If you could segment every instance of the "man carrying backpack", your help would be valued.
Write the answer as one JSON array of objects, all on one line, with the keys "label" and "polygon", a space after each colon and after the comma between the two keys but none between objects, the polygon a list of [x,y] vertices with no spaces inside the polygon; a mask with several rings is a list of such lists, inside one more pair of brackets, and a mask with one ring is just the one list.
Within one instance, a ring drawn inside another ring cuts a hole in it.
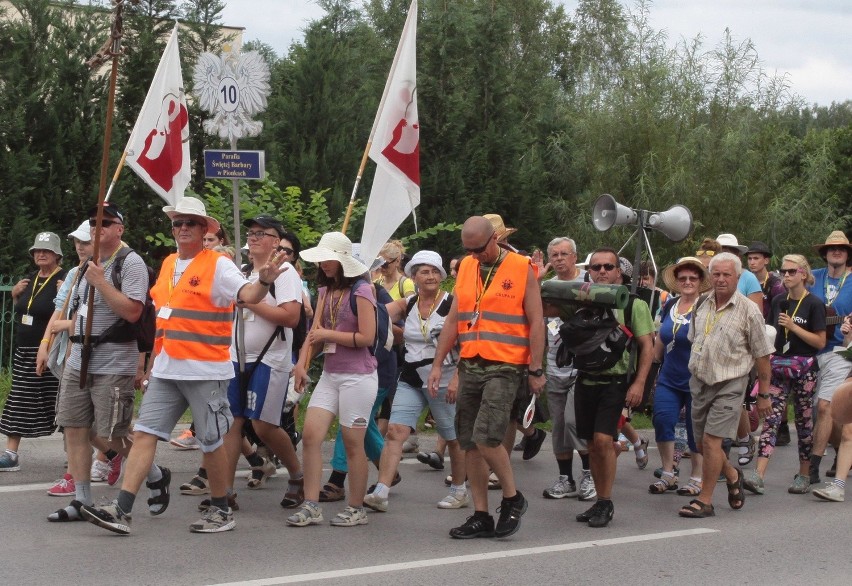
[{"label": "man carrying backpack", "polygon": [[[591,527],[605,527],[613,517],[614,509],[611,497],[616,471],[616,456],[612,445],[618,435],[618,423],[624,409],[638,406],[642,400],[645,383],[653,358],[653,338],[654,326],[649,307],[645,301],[634,297],[629,308],[623,312],[616,309],[618,319],[632,334],[632,342],[625,347],[621,357],[615,365],[599,371],[583,370],[575,360],[578,376],[575,389],[575,407],[577,435],[587,441],[592,475],[597,493],[597,500],[591,508],[576,516],[577,522],[586,522]],[[597,284],[620,284],[621,271],[618,253],[612,248],[600,248],[593,252],[587,268],[591,281]]]}]

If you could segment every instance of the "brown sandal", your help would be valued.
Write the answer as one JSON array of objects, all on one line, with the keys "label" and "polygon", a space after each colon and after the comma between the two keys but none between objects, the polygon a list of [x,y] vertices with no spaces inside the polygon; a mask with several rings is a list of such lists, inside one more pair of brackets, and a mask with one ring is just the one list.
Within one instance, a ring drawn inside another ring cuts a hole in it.
[{"label": "brown sandal", "polygon": [[727,481],[726,484],[728,491],[728,502],[730,507],[735,510],[743,509],[745,499],[744,484],[744,475],[742,469],[737,468],[737,480],[732,483]]},{"label": "brown sandal", "polygon": [[319,502],[334,502],[344,500],[346,495],[344,488],[330,483],[326,483],[320,492],[319,497]]},{"label": "brown sandal", "polygon": [[304,501],[304,481],[303,477],[298,479],[290,479],[288,482],[288,488],[280,504],[284,508],[295,508],[301,505]]},{"label": "brown sandal", "polygon": [[714,508],[712,504],[707,504],[697,499],[692,499],[689,504],[681,508],[678,514],[682,517],[689,518],[704,518],[714,516],[715,514]]}]

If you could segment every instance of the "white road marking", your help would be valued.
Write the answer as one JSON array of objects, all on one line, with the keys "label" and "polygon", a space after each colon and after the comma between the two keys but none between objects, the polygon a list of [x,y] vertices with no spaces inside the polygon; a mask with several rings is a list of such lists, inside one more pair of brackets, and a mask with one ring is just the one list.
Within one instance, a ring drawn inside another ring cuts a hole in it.
[{"label": "white road marking", "polygon": [[617,545],[701,535],[720,532],[716,530],[702,527],[688,530],[666,532],[589,541],[484,553],[420,560],[382,565],[277,577],[218,584],[211,586],[267,586],[352,577],[362,577],[366,575],[402,571],[471,562],[478,562],[499,559],[554,553],[597,547]]}]

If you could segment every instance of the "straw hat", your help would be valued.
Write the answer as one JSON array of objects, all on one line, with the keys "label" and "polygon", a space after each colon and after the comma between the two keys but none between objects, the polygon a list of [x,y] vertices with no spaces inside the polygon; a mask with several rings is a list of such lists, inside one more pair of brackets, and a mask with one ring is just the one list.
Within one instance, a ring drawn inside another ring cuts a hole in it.
[{"label": "straw hat", "polygon": [[737,238],[732,234],[725,233],[727,234],[721,234],[715,239],[723,248],[727,247],[737,249],[740,255],[744,254],[749,247],[739,244]]},{"label": "straw hat", "polygon": [[214,218],[206,214],[206,209],[203,203],[197,198],[190,196],[184,196],[178,201],[176,206],[165,206],[161,209],[172,219],[178,215],[189,215],[201,217],[207,222],[207,233],[216,233],[220,228],[220,223]]},{"label": "straw hat", "polygon": [[447,274],[442,264],[442,257],[436,252],[424,250],[416,252],[411,260],[405,265],[404,271],[406,276],[412,277],[412,270],[415,266],[425,264],[437,268],[440,272],[443,280],[447,278]]},{"label": "straw hat", "polygon": [[518,230],[515,228],[510,228],[506,227],[501,216],[497,214],[484,214],[483,217],[490,221],[493,227],[497,236],[497,241],[500,242],[506,240],[509,236]]},{"label": "straw hat", "polygon": [[826,255],[826,249],[830,246],[838,246],[845,247],[849,252],[850,256],[852,256],[852,245],[849,240],[843,232],[839,230],[831,231],[824,244],[813,245],[823,259]]},{"label": "straw hat", "polygon": [[698,272],[701,276],[701,280],[699,284],[699,291],[702,292],[709,290],[711,286],[707,270],[702,263],[697,257],[687,256],[679,259],[675,264],[667,266],[662,273],[662,278],[668,290],[674,293],[680,293],[679,284],[676,277],[677,270],[683,267],[688,266]]},{"label": "straw hat", "polygon": [[358,277],[369,271],[368,267],[353,256],[352,245],[351,241],[342,232],[329,232],[322,236],[317,246],[302,251],[299,256],[306,261],[316,263],[332,260],[340,262],[345,277]]}]

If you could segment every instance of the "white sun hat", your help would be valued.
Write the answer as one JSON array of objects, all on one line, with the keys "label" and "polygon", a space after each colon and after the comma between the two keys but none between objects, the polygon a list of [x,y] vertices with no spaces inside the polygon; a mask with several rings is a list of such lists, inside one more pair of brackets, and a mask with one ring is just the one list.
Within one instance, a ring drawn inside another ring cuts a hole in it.
[{"label": "white sun hat", "polygon": [[719,244],[723,247],[728,247],[733,248],[738,250],[740,255],[744,254],[748,249],[748,247],[744,245],[740,245],[735,235],[727,233],[723,234],[720,234],[716,239]]},{"label": "white sun hat", "polygon": [[220,229],[220,225],[219,221],[212,217],[207,215],[205,206],[202,201],[194,197],[189,196],[185,196],[178,201],[176,206],[165,206],[162,208],[169,218],[173,218],[178,215],[190,215],[204,218],[207,224],[207,233],[216,233]]},{"label": "white sun hat", "polygon": [[351,241],[342,232],[329,232],[322,236],[317,246],[301,251],[299,256],[307,262],[319,263],[324,261],[335,260],[341,263],[345,277],[358,277],[369,271],[368,267],[359,260],[355,258],[353,254]]},{"label": "white sun hat", "polygon": [[416,252],[411,260],[405,265],[404,271],[406,276],[412,277],[412,270],[415,266],[425,264],[437,268],[440,272],[443,280],[447,278],[447,274],[442,264],[442,259],[439,253],[432,251],[425,250]]}]

